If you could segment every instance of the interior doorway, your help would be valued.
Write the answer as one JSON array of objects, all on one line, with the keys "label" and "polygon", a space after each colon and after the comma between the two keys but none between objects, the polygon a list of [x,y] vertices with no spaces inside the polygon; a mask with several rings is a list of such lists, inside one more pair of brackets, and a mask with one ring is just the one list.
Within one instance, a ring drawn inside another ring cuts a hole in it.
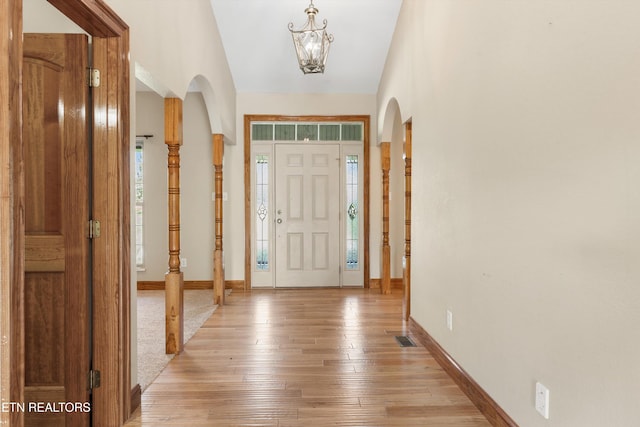
[{"label": "interior doorway", "polygon": [[[129,148],[129,96],[128,27],[103,1],[49,0],[51,4],[90,36],[93,65],[102,71],[101,87],[94,95],[91,111],[71,106],[69,113],[78,115],[76,123],[83,123],[86,115],[92,116],[95,126],[85,126],[87,132],[93,132],[93,153],[102,161],[93,163],[88,175],[80,169],[87,167],[84,149],[74,145],[81,140],[86,147],[86,139],[67,140],[70,132],[81,133],[79,129],[65,129],[59,144],[47,144],[39,148],[22,139],[23,71],[42,75],[58,71],[62,67],[40,57],[43,68],[27,70],[29,60],[23,58],[22,1],[16,0],[2,6],[3,27],[9,30],[0,35],[0,45],[9,46],[12,53],[0,68],[0,77],[11,89],[7,97],[11,110],[2,109],[3,124],[1,136],[4,160],[10,158],[13,166],[2,173],[3,194],[9,195],[2,204],[3,217],[7,219],[7,238],[2,245],[2,311],[9,321],[2,324],[4,338],[2,360],[2,401],[22,402],[27,398],[41,402],[47,399],[66,402],[71,400],[77,418],[63,420],[65,424],[86,425],[91,422],[102,425],[121,425],[130,414],[129,327],[129,190],[128,186]],[[21,410],[0,413],[1,424],[60,425],[62,421],[30,421]],[[93,241],[91,255],[85,257],[90,226],[89,205],[102,224],[101,238]],[[38,329],[40,324],[55,332],[56,338],[45,336],[49,344],[37,342],[40,337],[24,333]],[[93,389],[88,403],[87,392],[91,369],[101,372],[101,386]],[[57,286],[50,294],[55,301],[48,300],[39,289],[46,281]],[[53,351],[48,355],[35,355],[26,347],[44,345]],[[92,326],[82,326],[83,331],[70,333],[84,319],[93,318]],[[35,397],[44,390],[60,394],[64,388],[65,400],[57,396]],[[92,258],[91,266],[77,267],[74,261]],[[93,294],[88,295],[86,274],[93,277]],[[84,206],[89,185],[96,197]],[[87,71],[84,63],[80,87],[87,84]],[[50,122],[38,131],[57,133]],[[32,148],[46,150],[44,155],[24,151]],[[60,91],[47,83],[43,85],[44,90]],[[68,101],[58,100],[55,105],[59,110]],[[81,56],[75,47],[69,57]],[[41,362],[37,357],[43,357],[49,366],[42,367]],[[44,200],[51,210],[38,206]],[[22,210],[28,203],[37,208]],[[27,228],[27,215],[34,215]],[[53,360],[63,354],[64,362]],[[78,360],[72,354],[78,348]],[[88,359],[84,348],[93,355]],[[58,323],[49,322],[47,316]]]}]

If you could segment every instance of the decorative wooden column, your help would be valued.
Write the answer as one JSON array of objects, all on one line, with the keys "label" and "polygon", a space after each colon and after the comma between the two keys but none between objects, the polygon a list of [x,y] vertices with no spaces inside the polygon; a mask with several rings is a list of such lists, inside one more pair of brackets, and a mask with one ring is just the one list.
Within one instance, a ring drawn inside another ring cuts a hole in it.
[{"label": "decorative wooden column", "polygon": [[405,126],[405,143],[404,147],[405,163],[405,245],[404,260],[403,283],[404,290],[403,303],[403,314],[405,321],[409,320],[410,314],[411,274],[411,195],[412,189],[411,185],[412,149],[412,125],[409,121]]},{"label": "decorative wooden column", "polygon": [[169,244],[169,270],[165,276],[165,311],[166,333],[166,354],[179,354],[183,347],[183,318],[184,314],[183,297],[184,280],[183,274],[180,270],[180,178],[179,174],[180,168],[180,147],[182,143],[182,100],[175,98],[165,98],[165,142],[168,147],[168,182]]},{"label": "decorative wooden column", "polygon": [[389,175],[391,162],[390,155],[390,142],[383,142],[381,145],[382,184],[383,218],[382,249],[382,266],[381,289],[382,294],[391,294],[391,284],[390,271],[391,263],[389,237],[389,218],[390,214],[389,199]]},{"label": "decorative wooden column", "polygon": [[223,161],[224,143],[222,134],[213,134],[213,163],[215,170],[215,238],[214,261],[214,304],[224,305],[225,293],[225,281],[223,263]]}]

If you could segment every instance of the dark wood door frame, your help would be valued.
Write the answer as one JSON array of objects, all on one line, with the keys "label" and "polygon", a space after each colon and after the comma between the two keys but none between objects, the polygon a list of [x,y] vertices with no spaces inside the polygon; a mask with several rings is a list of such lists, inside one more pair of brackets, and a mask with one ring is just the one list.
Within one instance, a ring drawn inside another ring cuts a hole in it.
[{"label": "dark wood door frame", "polygon": [[[0,397],[2,402],[22,402],[24,397],[24,310],[22,297],[24,289],[24,234],[24,168],[22,152],[22,104],[21,100],[22,62],[22,0],[0,2],[0,45],[0,255],[0,336],[9,338],[0,340]],[[0,424],[16,426],[22,422],[22,415],[18,413],[0,411]]]},{"label": "dark wood door frame", "polygon": [[[93,285],[94,301],[93,315],[94,321],[94,368],[102,372],[102,386],[94,390],[92,412],[95,426],[121,426],[130,414],[130,206],[129,199],[130,89],[129,28],[102,0],[48,0],[58,9],[93,37],[94,67],[102,70],[101,87],[94,90],[94,194],[93,217],[101,221],[103,234],[94,241]],[[24,402],[24,196],[23,145],[21,128],[22,38],[22,0],[8,0],[0,3],[0,27],[6,29],[0,33],[0,217],[0,314],[0,336],[9,338],[0,342],[0,398],[6,402]],[[21,412],[0,412],[0,423],[12,426],[24,425]]]}]

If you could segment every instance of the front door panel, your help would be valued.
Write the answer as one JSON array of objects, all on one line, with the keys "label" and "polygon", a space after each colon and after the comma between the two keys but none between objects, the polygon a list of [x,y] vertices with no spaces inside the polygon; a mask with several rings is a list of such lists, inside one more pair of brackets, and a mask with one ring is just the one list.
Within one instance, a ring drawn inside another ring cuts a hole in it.
[{"label": "front door panel", "polygon": [[277,144],[275,148],[276,220],[275,228],[276,236],[276,287],[340,286],[339,259],[340,250],[339,241],[340,230],[339,207],[340,196],[339,185],[339,164],[340,152],[339,145],[309,144]]}]

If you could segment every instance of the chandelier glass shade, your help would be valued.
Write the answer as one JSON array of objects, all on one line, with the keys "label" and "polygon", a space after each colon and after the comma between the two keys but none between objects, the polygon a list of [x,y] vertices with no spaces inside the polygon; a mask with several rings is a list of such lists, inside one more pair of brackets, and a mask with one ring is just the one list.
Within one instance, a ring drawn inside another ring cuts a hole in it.
[{"label": "chandelier glass shade", "polygon": [[323,73],[330,45],[333,41],[333,36],[326,33],[327,20],[323,20],[322,28],[316,25],[315,18],[319,10],[313,5],[313,0],[305,12],[307,15],[308,19],[304,27],[299,30],[294,30],[293,23],[289,23],[288,27],[292,36],[300,68],[304,74]]}]

